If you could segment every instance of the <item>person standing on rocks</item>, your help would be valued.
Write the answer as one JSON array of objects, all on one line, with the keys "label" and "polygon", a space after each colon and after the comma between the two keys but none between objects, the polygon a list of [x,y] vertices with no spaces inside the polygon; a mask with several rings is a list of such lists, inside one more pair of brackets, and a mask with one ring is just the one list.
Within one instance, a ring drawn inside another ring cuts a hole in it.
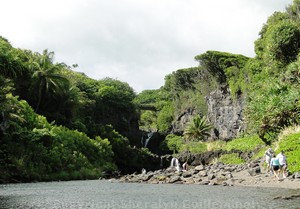
[{"label": "person standing on rocks", "polygon": [[280,173],[282,173],[284,179],[285,178],[287,177],[287,162],[286,157],[283,151],[281,151],[276,157],[278,158],[280,167]]},{"label": "person standing on rocks", "polygon": [[274,150],[273,152],[272,148],[268,148],[265,152],[265,158],[267,166],[267,172],[268,174],[271,170],[271,165],[270,163],[271,159],[274,155]]},{"label": "person standing on rocks", "polygon": [[271,158],[270,164],[272,168],[274,176],[279,180],[279,171],[280,167],[279,160],[278,158],[274,156],[274,157]]},{"label": "person standing on rocks", "polygon": [[184,171],[188,171],[188,165],[187,161],[183,164],[182,169]]}]

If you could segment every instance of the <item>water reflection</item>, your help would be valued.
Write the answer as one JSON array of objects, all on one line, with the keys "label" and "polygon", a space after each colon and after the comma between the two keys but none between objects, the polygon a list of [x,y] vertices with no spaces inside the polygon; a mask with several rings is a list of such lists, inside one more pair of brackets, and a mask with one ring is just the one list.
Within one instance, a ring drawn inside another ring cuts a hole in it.
[{"label": "water reflection", "polygon": [[189,208],[187,209],[198,208],[218,208],[222,209],[226,208],[230,209],[234,208],[239,209],[245,208],[249,209],[268,208],[272,209],[277,208],[299,208],[300,199],[288,200],[274,200],[275,197],[282,196],[295,192],[294,190],[267,188],[235,187],[210,186],[190,185],[176,185],[166,184],[162,185],[140,184],[116,183],[111,183],[107,181],[80,181],[16,184],[0,185],[0,209],[13,208],[28,208],[65,209],[69,208],[122,209],[141,209],[145,208],[166,209]]}]

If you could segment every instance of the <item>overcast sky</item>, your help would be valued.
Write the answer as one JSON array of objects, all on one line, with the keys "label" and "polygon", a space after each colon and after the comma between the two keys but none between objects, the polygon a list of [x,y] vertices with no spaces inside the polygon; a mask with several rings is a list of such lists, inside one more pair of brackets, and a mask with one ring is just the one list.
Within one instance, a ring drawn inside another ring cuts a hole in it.
[{"label": "overcast sky", "polygon": [[209,50],[215,50],[246,55],[247,56],[254,57],[254,41],[258,38],[258,34],[268,17],[276,11],[285,11],[285,7],[293,2],[290,0],[141,0],[0,0],[0,36],[7,38],[14,47],[30,50],[41,53],[45,49],[55,52],[55,62],[63,62],[69,65],[78,64],[76,71],[83,72],[88,76],[97,80],[108,77],[127,82],[137,93],[147,89],[157,89],[164,85],[164,77],[178,69],[192,67],[199,65],[193,57]]}]

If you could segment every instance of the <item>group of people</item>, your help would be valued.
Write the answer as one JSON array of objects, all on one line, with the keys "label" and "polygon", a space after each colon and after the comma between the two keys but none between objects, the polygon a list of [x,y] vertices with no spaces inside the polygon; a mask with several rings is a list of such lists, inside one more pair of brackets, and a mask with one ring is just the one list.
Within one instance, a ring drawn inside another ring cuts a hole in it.
[{"label": "group of people", "polygon": [[287,162],[286,157],[283,151],[282,151],[277,155],[275,155],[275,152],[270,148],[268,148],[265,152],[266,161],[267,165],[268,172],[272,172],[277,179],[279,180],[280,178],[279,179],[280,174],[282,174],[282,178],[286,178],[288,174],[287,169]]}]

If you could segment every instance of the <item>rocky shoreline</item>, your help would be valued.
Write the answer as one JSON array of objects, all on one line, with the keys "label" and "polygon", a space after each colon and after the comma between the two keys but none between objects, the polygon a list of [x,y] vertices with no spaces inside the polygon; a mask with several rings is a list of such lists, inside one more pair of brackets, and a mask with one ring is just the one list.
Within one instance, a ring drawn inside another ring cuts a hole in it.
[{"label": "rocky shoreline", "polygon": [[251,186],[278,187],[296,189],[300,189],[300,172],[295,173],[287,178],[278,180],[269,173],[266,173],[266,171],[259,161],[255,161],[247,164],[235,165],[227,165],[220,163],[212,165],[200,165],[193,167],[186,171],[178,171],[175,167],[171,167],[154,171],[150,171],[141,173],[135,173],[122,176],[118,178],[110,179],[111,182],[130,183],[138,183],[161,184],[186,184],[209,185],[236,186]]}]

